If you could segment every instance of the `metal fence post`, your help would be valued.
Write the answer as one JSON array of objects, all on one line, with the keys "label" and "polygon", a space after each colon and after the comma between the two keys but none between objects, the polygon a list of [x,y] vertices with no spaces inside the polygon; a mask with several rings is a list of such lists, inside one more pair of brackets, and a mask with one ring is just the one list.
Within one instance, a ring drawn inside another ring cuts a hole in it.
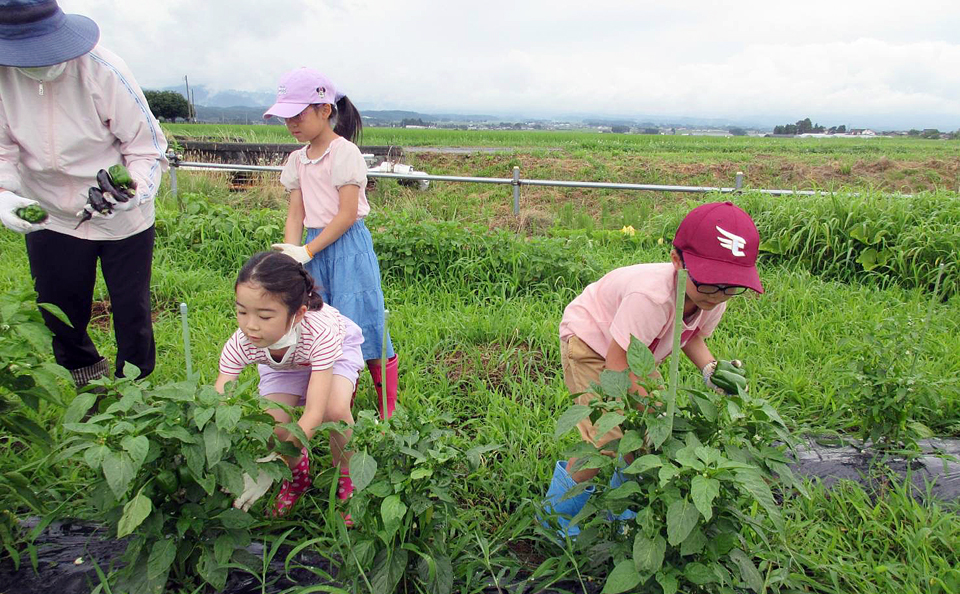
[{"label": "metal fence post", "polygon": [[513,214],[518,217],[519,213],[520,187],[520,170],[518,166],[514,166],[513,171],[513,201],[514,199],[513,208]]},{"label": "metal fence post", "polygon": [[742,190],[743,180],[743,173],[739,171],[736,173],[735,184],[735,190],[738,192]]}]

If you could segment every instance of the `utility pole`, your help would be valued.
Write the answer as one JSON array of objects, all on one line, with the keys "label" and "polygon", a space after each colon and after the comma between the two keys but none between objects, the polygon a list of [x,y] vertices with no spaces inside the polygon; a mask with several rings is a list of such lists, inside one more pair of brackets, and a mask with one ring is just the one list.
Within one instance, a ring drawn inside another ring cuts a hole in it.
[{"label": "utility pole", "polygon": [[188,121],[195,121],[195,115],[193,107],[193,103],[191,99],[191,92],[189,87],[188,78],[186,74],[184,77],[186,89],[186,94],[185,96],[188,102]]}]

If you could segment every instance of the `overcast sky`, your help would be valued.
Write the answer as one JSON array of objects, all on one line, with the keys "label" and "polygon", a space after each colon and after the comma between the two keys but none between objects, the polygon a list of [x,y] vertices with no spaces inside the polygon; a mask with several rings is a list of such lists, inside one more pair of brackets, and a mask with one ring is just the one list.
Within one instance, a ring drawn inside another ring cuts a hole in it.
[{"label": "overcast sky", "polygon": [[88,15],[100,25],[102,43],[125,59],[145,89],[181,84],[185,73],[192,83],[219,89],[273,91],[282,72],[301,66],[317,68],[327,75],[363,108],[548,117],[580,113],[632,116],[727,118],[745,122],[791,122],[808,116],[820,124],[886,128],[960,128],[960,3],[956,0],[707,1],[489,0],[482,2],[423,0],[59,0],[65,12]]}]

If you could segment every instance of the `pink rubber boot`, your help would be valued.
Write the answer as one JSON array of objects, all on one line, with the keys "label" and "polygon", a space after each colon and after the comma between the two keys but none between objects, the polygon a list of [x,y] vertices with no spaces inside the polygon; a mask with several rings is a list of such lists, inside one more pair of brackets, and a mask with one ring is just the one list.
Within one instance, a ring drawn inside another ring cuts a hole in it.
[{"label": "pink rubber boot", "polygon": [[[338,485],[337,496],[340,501],[345,501],[352,496],[354,489],[352,481],[349,475],[349,469],[342,469],[338,481]],[[345,524],[348,528],[354,526],[350,514],[344,513],[343,517]]]},{"label": "pink rubber boot", "polygon": [[296,467],[292,469],[293,477],[292,481],[285,480],[277,497],[273,513],[273,517],[281,517],[287,514],[296,503],[303,493],[307,491],[311,484],[309,473],[309,466],[308,449],[304,446],[301,451],[301,458]]},{"label": "pink rubber boot", "polygon": [[383,408],[383,383],[381,376],[381,369],[380,365],[368,365],[368,369],[371,375],[377,394],[377,408],[382,419],[390,418],[395,410],[397,401],[398,379],[398,357],[395,355],[386,361],[386,388],[387,410],[385,415]]}]

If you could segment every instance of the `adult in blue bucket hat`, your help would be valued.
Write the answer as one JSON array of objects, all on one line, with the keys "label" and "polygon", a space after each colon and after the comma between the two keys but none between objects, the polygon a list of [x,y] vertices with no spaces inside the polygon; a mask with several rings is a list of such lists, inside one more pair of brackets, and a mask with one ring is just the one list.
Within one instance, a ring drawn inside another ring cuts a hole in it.
[{"label": "adult in blue bucket hat", "polygon": [[[70,371],[78,387],[109,373],[109,365],[87,334],[98,261],[108,289],[117,345],[115,368],[119,374],[127,361],[138,367],[142,378],[155,368],[155,355],[149,289],[154,241],[154,200],[166,162],[166,140],[129,68],[118,56],[98,45],[99,27],[88,17],[64,13],[55,0],[0,0],[0,222],[11,231],[24,234],[31,272],[39,302],[57,305],[72,323],[68,326],[44,310],[45,321],[53,333],[53,352],[58,363]],[[126,166],[137,187],[133,197],[129,199],[98,179],[98,172],[117,164]],[[17,209],[38,204],[49,216],[39,224],[17,217]],[[100,209],[89,221],[88,197],[101,191],[109,207]]]}]

